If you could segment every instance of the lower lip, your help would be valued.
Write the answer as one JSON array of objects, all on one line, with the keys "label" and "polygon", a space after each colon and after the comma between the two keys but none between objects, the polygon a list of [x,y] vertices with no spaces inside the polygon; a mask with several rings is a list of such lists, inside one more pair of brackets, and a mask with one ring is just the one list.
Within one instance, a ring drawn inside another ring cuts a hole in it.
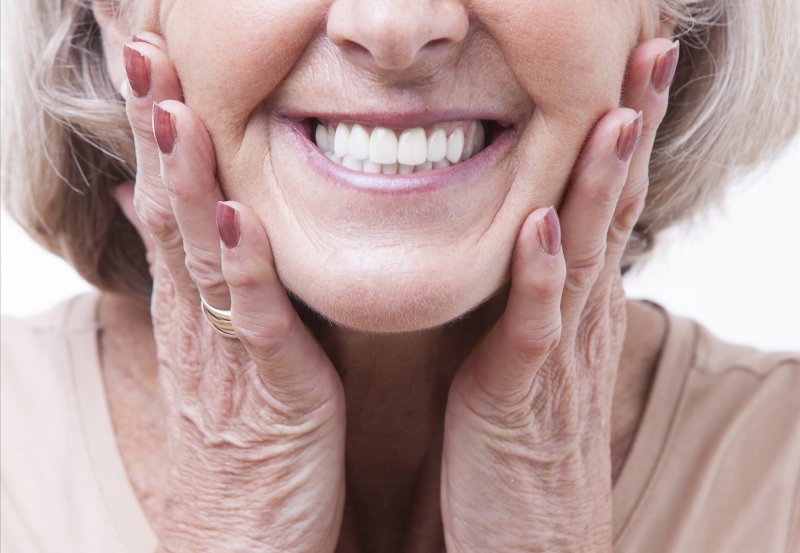
[{"label": "lower lip", "polygon": [[402,175],[385,175],[351,170],[329,159],[308,136],[302,122],[290,119],[283,119],[291,131],[292,138],[305,155],[310,165],[324,176],[342,186],[379,194],[418,193],[435,191],[452,186],[457,186],[473,180],[507,154],[514,142],[516,134],[513,127],[506,129],[487,147],[479,153],[467,160],[446,168]]}]

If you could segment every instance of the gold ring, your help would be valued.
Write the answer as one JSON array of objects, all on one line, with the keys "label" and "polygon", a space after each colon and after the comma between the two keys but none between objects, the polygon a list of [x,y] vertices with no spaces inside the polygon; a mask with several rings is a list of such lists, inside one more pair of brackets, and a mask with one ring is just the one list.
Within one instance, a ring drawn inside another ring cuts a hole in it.
[{"label": "gold ring", "polygon": [[229,338],[238,338],[232,322],[231,310],[223,310],[215,308],[206,302],[206,301],[201,295],[201,307],[204,317],[215,330],[222,335]]}]

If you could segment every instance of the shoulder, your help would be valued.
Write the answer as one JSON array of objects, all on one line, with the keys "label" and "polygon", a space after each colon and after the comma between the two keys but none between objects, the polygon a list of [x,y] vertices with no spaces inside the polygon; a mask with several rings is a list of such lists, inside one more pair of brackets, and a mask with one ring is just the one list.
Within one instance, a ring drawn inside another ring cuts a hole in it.
[{"label": "shoulder", "polygon": [[800,411],[797,407],[797,402],[800,397],[800,352],[784,351],[767,352],[753,347],[728,343],[698,323],[693,323],[695,336],[692,362],[690,368],[692,374],[691,382],[696,393],[702,393],[709,398],[716,397],[724,398],[733,405],[753,411],[761,410],[789,423],[800,423]]},{"label": "shoulder", "polygon": [[0,355],[2,355],[2,369],[4,378],[10,372],[43,360],[52,355],[54,348],[58,349],[72,336],[88,333],[93,333],[97,331],[96,312],[98,296],[87,294],[71,298],[62,302],[45,312],[29,317],[21,318],[2,316],[0,338]]},{"label": "shoulder", "polygon": [[669,329],[644,420],[633,450],[631,467],[618,502],[635,511],[631,518],[620,518],[621,534],[618,543],[621,551],[787,551],[787,542],[794,544],[800,537],[795,524],[800,506],[800,355],[796,352],[769,352],[724,341],[695,321],[669,314]]},{"label": "shoulder", "polygon": [[695,327],[696,337],[695,370],[711,375],[721,376],[749,373],[753,378],[758,379],[766,378],[776,372],[784,372],[800,374],[800,351],[765,351],[749,346],[732,344],[717,337],[709,330],[697,323],[693,323]]}]

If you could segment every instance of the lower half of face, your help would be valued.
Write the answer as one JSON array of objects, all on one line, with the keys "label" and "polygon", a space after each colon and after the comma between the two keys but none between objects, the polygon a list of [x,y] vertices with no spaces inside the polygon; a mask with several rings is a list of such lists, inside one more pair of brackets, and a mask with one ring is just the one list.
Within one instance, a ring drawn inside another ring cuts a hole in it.
[{"label": "lower half of face", "polygon": [[[453,9],[428,18],[465,17],[460,27],[452,21],[437,39],[445,46],[418,50],[411,63],[390,65],[391,44],[421,38],[402,33],[414,21],[375,17],[369,34],[362,25],[335,27],[326,18],[342,15],[362,19],[380,3],[339,0],[333,4],[320,0],[288,11],[283,2],[227,2],[177,0],[162,23],[190,105],[205,120],[214,141],[225,195],[252,207],[268,230],[277,269],[286,288],[314,310],[335,323],[360,330],[392,332],[416,330],[443,324],[475,308],[505,284],[516,237],[527,215],[536,208],[558,204],[567,186],[570,171],[595,120],[617,104],[627,56],[638,30],[632,8],[610,0],[588,5],[578,0],[550,0],[542,2],[471,2],[468,10],[457,1],[443,3]],[[198,27],[216,31],[198,34]]]}]

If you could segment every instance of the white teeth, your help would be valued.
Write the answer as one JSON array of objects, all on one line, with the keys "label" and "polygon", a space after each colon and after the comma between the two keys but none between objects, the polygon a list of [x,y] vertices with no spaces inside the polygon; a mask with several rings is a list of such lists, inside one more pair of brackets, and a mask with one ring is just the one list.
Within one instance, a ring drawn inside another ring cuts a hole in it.
[{"label": "white teeth", "polygon": [[381,127],[375,127],[372,132],[369,141],[369,159],[375,163],[386,164],[392,164],[397,163],[398,151],[398,139],[394,131]]},{"label": "white teeth", "polygon": [[363,171],[369,173],[381,173],[382,168],[381,164],[372,162],[372,161],[368,159],[363,161]]},{"label": "white teeth", "polygon": [[363,160],[369,158],[370,137],[364,128],[364,127],[359,124],[354,124],[350,132],[349,141],[349,149],[348,154],[358,159]]},{"label": "white teeth", "polygon": [[480,121],[472,121],[467,124],[451,124],[452,131],[448,137],[445,128],[435,126],[428,137],[423,127],[408,128],[398,136],[394,130],[384,127],[369,127],[358,123],[352,124],[341,123],[317,124],[314,134],[315,142],[322,152],[333,161],[353,170],[376,174],[395,175],[446,168],[472,157],[483,150],[485,141],[484,129]]},{"label": "white teeth", "polygon": [[463,130],[459,127],[448,137],[446,155],[447,159],[452,163],[460,161],[461,156],[464,144],[464,135]]},{"label": "white teeth", "polygon": [[316,142],[319,147],[323,152],[327,152],[331,150],[331,146],[327,129],[321,125],[317,125],[315,136]]},{"label": "white teeth", "polygon": [[432,133],[428,139],[427,146],[427,160],[433,162],[438,162],[445,158],[447,145],[447,137],[444,129],[439,128]]},{"label": "white teeth", "polygon": [[425,132],[423,128],[419,127],[405,130],[400,136],[398,142],[398,162],[402,164],[411,165],[416,165],[424,163],[427,158],[427,140]]},{"label": "white teeth", "polygon": [[349,144],[350,132],[346,124],[340,123],[336,129],[334,139],[334,152],[336,156],[343,157],[349,153]]},{"label": "white teeth", "polygon": [[474,150],[476,133],[477,133],[477,128],[481,126],[477,122],[473,121],[467,128],[464,138],[464,145],[462,153],[460,157],[461,161],[468,159],[472,156]]},{"label": "white teeth", "polygon": [[472,157],[483,149],[484,134],[482,125],[476,121],[470,125],[466,135],[464,137],[464,150],[461,154],[461,161],[465,161]]},{"label": "white teeth", "polygon": [[349,169],[360,171],[364,170],[363,169],[363,160],[356,159],[355,157],[348,154],[343,158],[342,163],[343,166]]}]

